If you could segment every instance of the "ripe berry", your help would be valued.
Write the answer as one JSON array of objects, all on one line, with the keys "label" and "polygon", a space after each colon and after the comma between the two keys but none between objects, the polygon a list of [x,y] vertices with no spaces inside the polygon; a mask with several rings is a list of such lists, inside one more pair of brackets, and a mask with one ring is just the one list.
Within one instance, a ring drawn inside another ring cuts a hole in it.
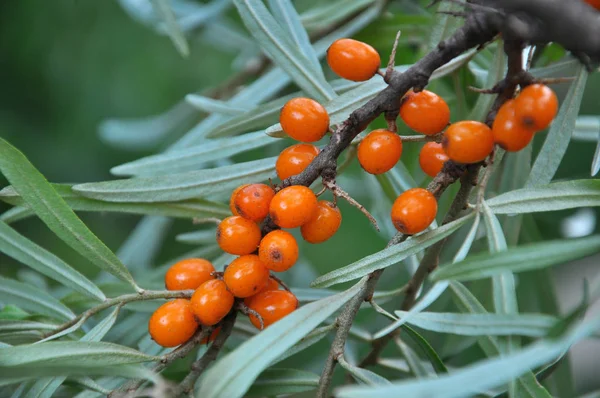
[{"label": "ripe berry", "polygon": [[[285,290],[274,290],[262,292],[256,295],[249,301],[248,306],[250,309],[255,311],[261,316],[265,328],[279,320],[297,309],[298,305],[298,300],[292,293]],[[254,326],[260,329],[261,325],[259,319],[253,315],[249,315],[250,320]]]},{"label": "ripe berry", "polygon": [[412,92],[407,93],[403,100],[400,110],[400,116],[406,125],[417,132],[427,135],[432,135],[440,132],[448,125],[450,118],[450,110],[446,102],[438,95],[428,90],[424,90],[418,93]]},{"label": "ripe berry", "polygon": [[211,332],[210,336],[206,337],[201,340],[201,344],[206,344],[215,340],[219,333],[220,333],[221,328],[220,326],[216,328]]},{"label": "ripe berry", "polygon": [[442,170],[444,164],[449,158],[443,149],[442,144],[433,142],[427,142],[423,147],[420,152],[419,157],[419,163],[422,170],[429,176],[434,177]]},{"label": "ripe berry", "polygon": [[210,274],[215,271],[214,267],[210,261],[199,258],[190,258],[178,262],[171,266],[165,275],[165,285],[168,290],[177,290],[196,289],[203,283],[206,281],[215,278]]},{"label": "ripe berry", "polygon": [[230,197],[229,206],[231,213],[235,216],[239,216],[239,214],[236,208],[235,207],[235,198],[238,192],[242,189],[246,187],[251,184],[246,184],[236,188],[232,193]]},{"label": "ripe berry", "polygon": [[396,229],[402,233],[412,235],[420,232],[426,229],[434,220],[437,212],[437,202],[434,196],[428,190],[421,188],[412,188],[401,194],[395,201],[391,210],[391,219]]},{"label": "ripe berry", "polygon": [[286,231],[280,230],[274,230],[264,236],[259,246],[259,257],[261,261],[269,270],[277,272],[282,272],[292,267],[297,261],[299,252],[298,245],[293,235]]},{"label": "ripe berry", "polygon": [[301,234],[306,241],[314,244],[323,242],[329,239],[336,233],[340,226],[342,220],[341,213],[338,207],[331,202],[327,201],[318,201],[317,210],[311,220],[301,226]]},{"label": "ripe berry", "polygon": [[538,131],[542,130],[549,126],[556,115],[558,110],[558,100],[552,89],[542,84],[533,84],[524,88],[515,100],[515,115],[522,125],[533,130]]},{"label": "ripe berry", "polygon": [[191,298],[191,305],[193,313],[197,319],[202,325],[209,326],[215,325],[223,319],[230,311],[234,303],[234,297],[232,293],[227,290],[227,286],[223,281],[215,279],[207,281],[198,287]]},{"label": "ripe berry", "polygon": [[509,100],[500,107],[493,124],[492,129],[495,143],[497,144],[507,151],[512,152],[518,151],[526,147],[530,142],[534,135],[534,131],[521,124],[515,116],[515,100]]},{"label": "ripe berry", "polygon": [[275,195],[270,205],[270,215],[275,224],[283,228],[294,228],[299,227],[309,221],[317,210],[317,199],[315,194],[308,187],[296,185],[284,188]]},{"label": "ripe berry", "polygon": [[250,300],[258,294],[259,294],[266,291],[275,290],[279,290],[279,284],[276,280],[271,277],[268,280],[267,284],[259,291],[254,295],[244,298],[244,302],[247,306],[250,302]]},{"label": "ripe berry", "polygon": [[222,221],[217,228],[216,235],[217,242],[222,250],[228,253],[236,255],[242,255],[251,253],[255,251],[259,244],[261,239],[261,234],[260,227],[255,223],[240,216],[231,216]]},{"label": "ripe berry", "polygon": [[282,180],[301,173],[316,157],[319,153],[319,149],[315,146],[310,144],[296,144],[283,150],[276,161],[276,170],[278,177]]},{"label": "ripe berry", "polygon": [[494,145],[494,139],[491,129],[486,125],[480,122],[474,121],[462,121],[450,125],[444,134],[442,142],[443,148],[450,159],[456,162],[465,164],[476,163],[482,161],[492,152]]},{"label": "ripe berry", "polygon": [[287,102],[282,109],[280,115],[280,123],[284,132],[294,139],[304,142],[314,142],[320,140],[327,132],[329,128],[329,116],[325,108],[317,102],[308,98],[294,98]]},{"label": "ripe berry", "polygon": [[192,337],[199,326],[195,319],[191,308],[190,301],[183,299],[175,299],[160,306],[152,315],[148,323],[149,332],[153,340],[158,344],[164,347],[174,347],[184,343]]},{"label": "ripe berry", "polygon": [[257,255],[245,255],[237,258],[228,265],[223,275],[223,279],[229,291],[236,297],[245,298],[253,295],[265,287],[269,279],[269,271],[261,261]]},{"label": "ripe berry", "polygon": [[334,41],[327,51],[327,61],[331,69],[339,76],[346,79],[354,81],[364,81],[373,77],[378,70],[381,62],[378,52],[371,46],[366,43],[346,38]]},{"label": "ripe berry", "polygon": [[264,184],[250,184],[239,190],[234,199],[235,207],[239,215],[251,221],[258,222],[265,218],[268,214],[269,209],[269,205],[275,193],[272,188]]},{"label": "ripe berry", "polygon": [[369,173],[374,174],[382,174],[393,168],[400,158],[402,153],[402,141],[398,135],[387,130],[379,129],[371,132],[359,143],[357,155],[360,164],[363,169]]}]

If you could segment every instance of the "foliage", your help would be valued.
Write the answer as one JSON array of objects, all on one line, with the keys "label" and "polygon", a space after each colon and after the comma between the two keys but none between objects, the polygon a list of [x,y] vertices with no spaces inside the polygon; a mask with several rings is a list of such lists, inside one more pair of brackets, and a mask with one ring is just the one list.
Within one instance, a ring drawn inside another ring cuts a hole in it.
[{"label": "foliage", "polygon": [[[0,396],[99,396],[144,386],[153,395],[177,395],[191,388],[199,398],[285,395],[310,396],[332,380],[336,397],[436,396],[577,396],[567,353],[576,342],[598,334],[600,317],[583,315],[600,294],[599,274],[583,292],[571,292],[582,304],[578,308],[559,311],[559,298],[548,273],[553,268],[600,253],[599,230],[559,232],[583,208],[595,223],[600,203],[600,181],[581,172],[590,168],[593,177],[600,167],[600,152],[584,142],[600,142],[600,114],[585,114],[597,98],[587,97],[596,77],[574,58],[556,46],[537,47],[530,75],[540,78],[575,77],[557,87],[562,106],[548,132],[536,134],[534,146],[517,153],[496,152],[494,161],[476,178],[479,185],[450,220],[439,216],[427,232],[411,237],[396,236],[388,215],[391,203],[402,191],[430,183],[417,164],[421,138],[400,124],[399,131],[406,140],[401,161],[388,173],[375,177],[363,173],[355,162],[355,141],[339,159],[337,182],[373,214],[382,232],[368,225],[361,213],[341,202],[344,221],[337,237],[317,247],[302,243],[300,262],[284,278],[303,306],[258,334],[246,319],[230,314],[222,323],[222,332],[208,348],[199,347],[205,329],[177,349],[163,349],[150,340],[145,323],[164,298],[189,297],[191,291],[161,291],[164,271],[178,259],[194,256],[209,258],[220,272],[233,258],[216,247],[210,220],[227,218],[229,193],[239,185],[275,178],[275,157],[289,141],[278,122],[279,109],[289,99],[303,94],[323,103],[334,125],[342,125],[356,109],[365,109],[388,85],[380,75],[360,84],[335,78],[323,62],[328,45],[340,37],[357,37],[375,46],[381,54],[390,54],[396,30],[402,30],[394,71],[406,72],[460,26],[462,19],[445,14],[461,7],[449,1],[426,9],[424,2],[247,0],[118,0],[125,14],[152,31],[150,40],[171,40],[175,51],[194,60],[199,70],[213,53],[230,52],[219,64],[231,74],[219,84],[204,79],[200,92],[190,85],[175,105],[158,115],[137,119],[106,119],[99,124],[99,140],[116,151],[129,151],[109,170],[117,179],[73,184],[50,183],[27,156],[27,143],[11,135],[0,139],[0,174],[9,182],[0,192],[6,210],[0,214]],[[451,107],[453,122],[469,117],[484,122],[496,97],[467,90],[470,85],[489,89],[505,77],[507,57],[498,38],[484,47],[461,52],[432,73],[427,87],[444,97]],[[88,214],[138,215],[138,225],[124,239],[119,227],[94,234],[97,224]],[[465,193],[449,184],[441,188],[438,214],[451,213],[453,200]],[[37,243],[37,219],[58,239]],[[418,267],[432,255],[440,262],[436,270]],[[367,131],[387,126],[381,117],[368,125]],[[201,40],[207,57],[193,58]],[[412,303],[400,306],[397,297],[412,297]],[[383,342],[374,360],[369,354]],[[120,239],[120,250],[110,249]]]}]

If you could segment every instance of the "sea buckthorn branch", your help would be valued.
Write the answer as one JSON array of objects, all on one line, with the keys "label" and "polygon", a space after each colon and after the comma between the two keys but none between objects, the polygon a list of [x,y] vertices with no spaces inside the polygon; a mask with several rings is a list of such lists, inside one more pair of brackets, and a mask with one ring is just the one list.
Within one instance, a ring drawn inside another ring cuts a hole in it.
[{"label": "sea buckthorn branch", "polygon": [[165,299],[190,298],[195,291],[191,290],[171,291],[167,290],[161,291],[144,290],[139,293],[135,293],[123,295],[114,298],[110,298],[80,314],[71,320],[60,325],[55,329],[42,336],[45,338],[52,336],[69,328],[75,325],[79,322],[83,322],[99,312],[105,309],[118,305],[124,305],[131,302],[150,300]]},{"label": "sea buckthorn branch", "polygon": [[[513,97],[517,86],[517,81],[514,77],[522,73],[522,43],[516,42],[507,42],[503,48],[508,56],[508,67],[506,76],[503,81],[509,82],[498,95],[486,117],[486,124],[491,126],[498,111],[502,104]],[[424,256],[415,272],[407,285],[405,298],[401,306],[402,311],[409,311],[415,303],[416,295],[425,279],[438,265],[441,252],[448,238],[444,238],[426,250]],[[460,176],[461,184],[459,191],[453,201],[450,208],[443,221],[443,225],[454,221],[468,205],[469,197],[473,187],[477,185],[478,178],[483,162],[464,166],[466,172]],[[383,349],[400,331],[396,331],[373,341],[371,350],[364,359],[360,362],[359,367],[365,367],[377,363],[380,354]],[[482,182],[483,190],[492,169],[492,165],[488,163]],[[447,161],[441,174],[450,174],[448,169],[459,166]],[[433,186],[436,179],[428,186],[428,190],[436,189],[442,192],[446,189],[438,183]],[[494,151],[488,159],[492,160]]]},{"label": "sea buckthorn branch", "polygon": [[233,310],[223,320],[221,324],[221,331],[203,356],[192,364],[190,373],[187,375],[175,390],[173,396],[178,396],[182,394],[189,395],[193,389],[197,380],[210,363],[216,359],[220,351],[231,334],[237,317],[237,311]]}]

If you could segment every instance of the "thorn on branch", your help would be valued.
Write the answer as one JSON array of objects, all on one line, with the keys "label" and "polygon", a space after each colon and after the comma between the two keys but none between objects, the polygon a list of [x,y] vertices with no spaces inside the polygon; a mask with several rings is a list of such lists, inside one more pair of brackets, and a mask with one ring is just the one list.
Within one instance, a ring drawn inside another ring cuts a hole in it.
[{"label": "thorn on branch", "polygon": [[[396,35],[391,53],[387,66],[385,74],[383,77],[385,82],[388,83],[394,71],[395,60],[397,49],[398,43],[401,35],[401,31],[398,31]],[[394,130],[389,130],[392,131],[396,131]]]},{"label": "thorn on branch", "polygon": [[357,208],[369,219],[376,229],[378,231],[380,231],[378,224],[376,220],[365,207],[358,202],[354,199],[346,192],[342,189],[333,181],[324,177],[323,178],[323,185],[333,192],[334,198],[334,204],[337,204],[337,197],[344,198],[348,203]]}]

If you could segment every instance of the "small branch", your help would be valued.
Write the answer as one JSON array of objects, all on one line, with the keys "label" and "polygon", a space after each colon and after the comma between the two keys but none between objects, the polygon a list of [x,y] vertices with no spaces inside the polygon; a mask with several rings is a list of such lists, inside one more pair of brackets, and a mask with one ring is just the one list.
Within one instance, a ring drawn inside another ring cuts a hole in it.
[{"label": "small branch", "polygon": [[349,203],[360,210],[371,222],[373,224],[377,231],[380,231],[378,224],[376,220],[365,207],[358,202],[354,199],[346,192],[342,189],[334,182],[330,180],[323,178],[323,185],[327,188],[333,192],[334,198],[340,197],[345,199]]},{"label": "small branch", "polygon": [[406,142],[436,142],[440,143],[442,141],[443,133],[438,133],[440,134],[430,135],[419,135],[403,136],[399,136],[404,144],[405,141]]},{"label": "small branch", "polygon": [[196,381],[212,361],[213,361],[217,358],[218,354],[231,334],[237,315],[237,311],[231,311],[224,319],[222,322],[221,330],[212,344],[203,356],[197,361],[192,364],[190,373],[184,378],[175,391],[173,396],[177,396],[181,394],[190,394],[193,390]]},{"label": "small branch", "polygon": [[289,292],[291,292],[290,288],[288,287],[286,283],[281,280],[280,278],[275,275],[271,273],[270,276],[273,279],[285,290]]},{"label": "small branch", "polygon": [[139,301],[163,299],[190,298],[194,291],[193,290],[173,291],[152,291],[146,290],[140,293],[127,294],[106,300],[100,304],[87,310],[69,321],[64,323],[41,337],[46,338],[52,336],[76,324],[80,321],[89,319],[90,317],[103,310],[116,305],[123,305],[132,302]]},{"label": "small branch", "polygon": [[392,75],[394,70],[396,53],[399,40],[401,35],[401,31],[398,31],[396,35],[391,54],[389,59],[384,77],[384,81],[388,82]]},{"label": "small branch", "polygon": [[248,307],[243,301],[239,301],[236,306],[236,309],[246,316],[252,315],[256,317],[259,321],[260,325],[260,330],[264,330],[264,321],[261,315],[256,311]]}]

